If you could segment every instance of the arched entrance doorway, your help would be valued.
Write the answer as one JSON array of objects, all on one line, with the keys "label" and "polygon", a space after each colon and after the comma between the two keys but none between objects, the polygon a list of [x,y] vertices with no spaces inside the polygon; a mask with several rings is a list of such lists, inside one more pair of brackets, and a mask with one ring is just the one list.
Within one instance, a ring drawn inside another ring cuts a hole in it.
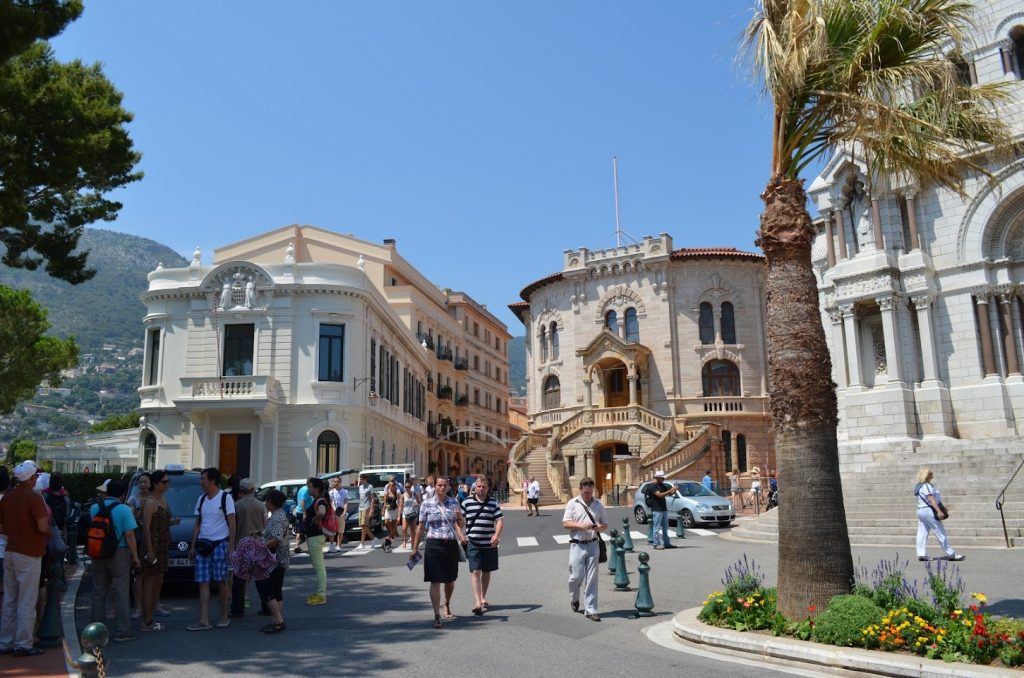
[{"label": "arched entrance doorway", "polygon": [[629,455],[629,450],[626,444],[619,442],[608,442],[596,446],[594,451],[595,485],[595,491],[599,497],[611,491],[614,481],[614,455]]},{"label": "arched entrance doorway", "polygon": [[613,358],[607,358],[597,363],[601,380],[601,385],[604,396],[604,407],[621,407],[629,404],[628,374],[626,365],[620,360]]}]

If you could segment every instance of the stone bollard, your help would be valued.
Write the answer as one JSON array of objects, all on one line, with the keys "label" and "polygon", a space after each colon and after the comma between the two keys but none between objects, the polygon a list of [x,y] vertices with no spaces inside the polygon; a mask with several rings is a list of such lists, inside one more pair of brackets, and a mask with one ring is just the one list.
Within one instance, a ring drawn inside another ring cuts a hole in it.
[{"label": "stone bollard", "polygon": [[628,552],[632,552],[634,549],[634,544],[630,532],[630,518],[627,516],[623,518],[623,533],[624,541],[623,548]]},{"label": "stone bollard", "polygon": [[620,537],[613,541],[613,553],[615,554],[617,562],[614,583],[616,590],[623,591],[628,591],[630,586],[628,575],[626,570],[625,557],[625,551],[623,547],[624,538]]},{"label": "stone bollard", "polygon": [[75,665],[79,670],[84,678],[91,678],[98,675],[105,676],[106,668],[102,652],[109,641],[109,630],[103,623],[95,622],[85,627],[81,634],[81,643],[84,653],[75,661]]},{"label": "stone bollard", "polygon": [[46,586],[46,602],[37,632],[38,638],[37,645],[42,648],[52,648],[60,646],[62,641],[61,606],[61,593],[64,582],[64,573],[63,562],[53,564],[49,569],[48,578]]},{"label": "stone bollard", "polygon": [[676,536],[680,538],[685,538],[684,519],[684,509],[679,509],[677,515],[676,532]]},{"label": "stone bollard", "polygon": [[[618,537],[618,531],[614,528],[609,532],[611,539],[607,544],[607,546],[609,551],[607,561],[608,570],[610,574],[615,574],[616,570],[616,564],[617,560],[615,556],[615,543]],[[598,538],[601,539],[602,537],[600,533],[598,533]]]},{"label": "stone bollard", "polygon": [[650,566],[648,565],[649,555],[645,552],[638,553],[638,575],[639,579],[638,586],[638,590],[635,605],[638,617],[647,617],[654,616],[653,609],[653,601],[651,596],[649,580],[649,574]]}]

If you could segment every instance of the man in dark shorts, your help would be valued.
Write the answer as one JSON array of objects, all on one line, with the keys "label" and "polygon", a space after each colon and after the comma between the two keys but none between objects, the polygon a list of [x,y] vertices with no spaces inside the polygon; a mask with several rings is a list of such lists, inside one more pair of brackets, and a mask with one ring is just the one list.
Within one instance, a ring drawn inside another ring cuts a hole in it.
[{"label": "man in dark shorts", "polygon": [[535,477],[531,477],[527,489],[528,516],[539,516],[539,507],[540,485]]},{"label": "man in dark shorts", "polygon": [[490,494],[489,481],[485,476],[479,476],[476,480],[472,493],[462,504],[463,515],[466,522],[466,534],[468,538],[467,557],[475,600],[474,614],[481,615],[487,611],[488,604],[486,596],[490,581],[490,572],[498,570],[498,548],[503,527],[503,515],[496,501]]}]

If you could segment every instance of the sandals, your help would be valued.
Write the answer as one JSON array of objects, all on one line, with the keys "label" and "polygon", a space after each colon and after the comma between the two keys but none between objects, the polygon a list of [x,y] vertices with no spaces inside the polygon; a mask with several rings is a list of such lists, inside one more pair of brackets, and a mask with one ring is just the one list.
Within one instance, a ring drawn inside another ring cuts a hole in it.
[{"label": "sandals", "polygon": [[211,630],[213,627],[209,624],[201,624],[197,623],[186,627],[186,631],[204,631]]},{"label": "sandals", "polygon": [[476,607],[471,610],[474,615],[478,616],[482,616],[484,613],[484,609],[481,607]]},{"label": "sandals", "polygon": [[450,608],[450,602],[446,601],[444,604],[445,611],[444,618],[447,622],[455,619],[455,616],[451,613]]},{"label": "sandals", "polygon": [[442,619],[440,614],[434,614],[434,620],[433,627],[436,629],[443,629],[443,624]]},{"label": "sandals", "polygon": [[281,632],[285,630],[285,623],[283,622],[280,624],[270,623],[261,628],[260,632],[267,634],[272,634]]},{"label": "sandals", "polygon": [[141,630],[146,631],[155,631],[157,632],[166,630],[166,627],[162,623],[158,622],[151,622],[150,624],[141,624]]}]

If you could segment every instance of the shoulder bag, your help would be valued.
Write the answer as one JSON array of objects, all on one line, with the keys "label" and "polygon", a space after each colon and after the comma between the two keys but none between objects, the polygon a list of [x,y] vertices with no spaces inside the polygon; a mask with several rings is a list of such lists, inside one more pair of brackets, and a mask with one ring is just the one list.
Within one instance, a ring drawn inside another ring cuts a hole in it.
[{"label": "shoulder bag", "polygon": [[[603,563],[607,562],[607,547],[599,531],[595,530],[599,546],[599,563]],[[582,506],[596,529],[597,524],[596,520],[585,503],[577,497],[577,502]]]}]

